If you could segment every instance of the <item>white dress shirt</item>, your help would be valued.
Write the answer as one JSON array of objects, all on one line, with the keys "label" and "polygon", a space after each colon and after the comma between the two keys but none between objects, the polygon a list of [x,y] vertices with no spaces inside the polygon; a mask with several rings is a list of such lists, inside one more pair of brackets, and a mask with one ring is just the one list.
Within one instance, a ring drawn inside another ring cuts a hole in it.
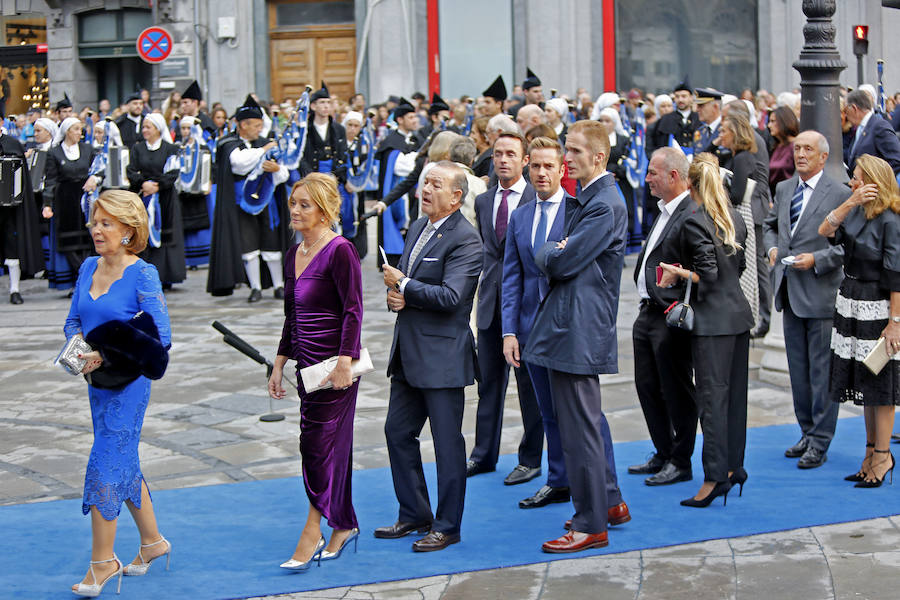
[{"label": "white dress shirt", "polygon": [[[821,178],[824,171],[821,171],[804,182],[805,186],[803,190],[803,195],[800,214],[797,220],[797,222],[791,230],[791,236],[793,236],[797,226],[802,218],[802,217],[816,186]],[[791,192],[792,197],[796,190]]]},{"label": "white dress shirt", "polygon": [[[507,226],[513,210],[518,206],[523,193],[526,187],[526,180],[520,175],[519,179],[509,188],[510,192],[507,196]],[[505,188],[498,184],[494,199],[492,213],[492,224],[496,224],[498,210],[502,199],[502,192]]]},{"label": "white dress shirt", "polygon": [[542,200],[538,197],[537,199],[531,232],[531,243],[533,248],[535,242],[535,238],[540,218],[542,206],[546,203],[546,207],[544,209],[546,213],[546,232],[548,236],[562,203],[565,193],[566,192],[561,186],[551,197],[546,200]]},{"label": "white dress shirt", "polygon": [[[432,227],[434,230],[431,235],[432,238],[437,235],[439,229],[453,213],[432,223]],[[403,294],[406,286],[410,279],[407,275],[399,281],[399,291],[401,295]],[[412,249],[418,243],[419,239],[425,232],[427,228],[427,224],[422,230],[419,237],[416,238],[416,243],[412,244]],[[407,270],[408,272],[413,265],[407,265]]]},{"label": "white dress shirt", "polygon": [[637,289],[639,294],[642,299],[650,299],[650,295],[647,289],[647,284],[645,274],[647,262],[649,255],[656,245],[668,221],[683,200],[689,196],[688,190],[666,203],[659,199],[658,204],[660,213],[655,221],[645,247],[644,255],[641,267],[638,273],[637,284]]},{"label": "white dress shirt", "polygon": [[[243,176],[249,175],[259,161],[266,152],[264,147],[255,148],[251,146],[251,142],[243,138],[240,138],[245,147],[241,148],[240,146],[234,149],[229,156],[232,168],[232,172],[236,175]],[[279,185],[287,181],[289,174],[288,169],[282,164],[278,172],[273,173],[273,182],[275,186]]]}]

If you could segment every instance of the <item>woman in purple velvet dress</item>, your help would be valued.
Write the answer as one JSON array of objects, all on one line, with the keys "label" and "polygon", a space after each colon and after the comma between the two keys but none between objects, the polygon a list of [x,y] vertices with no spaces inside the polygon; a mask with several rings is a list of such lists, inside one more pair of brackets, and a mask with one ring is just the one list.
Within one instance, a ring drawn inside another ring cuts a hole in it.
[{"label": "woman in purple velvet dress", "polygon": [[[353,423],[359,382],[352,379],[350,361],[359,358],[361,324],[363,311],[360,260],[353,244],[332,230],[332,225],[337,221],[341,202],[335,177],[314,172],[296,183],[288,200],[292,228],[303,235],[304,241],[288,250],[285,263],[285,322],[273,371],[268,383],[269,394],[277,399],[286,397],[282,382],[283,368],[288,360],[296,360],[300,401],[300,446],[303,479],[310,505],[308,517],[293,555],[281,567],[292,570],[306,570],[314,559],[336,559],[347,545],[358,540],[358,524],[351,497]],[[332,388],[306,393],[298,370],[338,355],[337,366],[323,382],[330,381]],[[323,515],[334,530],[327,545],[320,525]]]}]

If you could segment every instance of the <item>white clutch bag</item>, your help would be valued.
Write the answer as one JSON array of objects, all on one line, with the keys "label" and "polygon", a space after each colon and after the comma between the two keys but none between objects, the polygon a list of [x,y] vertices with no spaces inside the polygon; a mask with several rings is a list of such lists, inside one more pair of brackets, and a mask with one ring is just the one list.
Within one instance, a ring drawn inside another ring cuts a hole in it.
[{"label": "white clutch bag", "polygon": [[867,355],[862,362],[876,377],[888,363],[892,357],[887,353],[885,338],[882,337],[874,347]]},{"label": "white clutch bag", "polygon": [[[306,394],[323,389],[332,389],[331,381],[324,385],[320,385],[321,381],[327,377],[334,369],[338,360],[338,355],[325,360],[325,361],[300,369],[300,374]],[[360,358],[351,361],[351,370],[354,382],[362,375],[375,371],[367,348],[362,348],[360,352]]]}]

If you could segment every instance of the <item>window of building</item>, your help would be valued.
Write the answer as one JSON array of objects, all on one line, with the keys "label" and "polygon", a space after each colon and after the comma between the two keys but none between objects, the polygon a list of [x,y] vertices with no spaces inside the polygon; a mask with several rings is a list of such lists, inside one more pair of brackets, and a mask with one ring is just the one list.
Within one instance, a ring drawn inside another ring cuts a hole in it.
[{"label": "window of building", "polygon": [[617,88],[622,89],[637,87],[652,93],[668,92],[687,75],[693,87],[710,87],[737,94],[741,89],[758,87],[758,31],[757,20],[758,0],[716,0],[700,3],[689,0],[673,0],[663,3],[653,0],[616,0]]},{"label": "window of building", "polygon": [[128,94],[141,88],[150,88],[152,80],[152,67],[137,56],[136,41],[141,31],[152,25],[152,16],[148,10],[124,9],[115,11],[102,10],[80,15],[78,19],[78,40],[79,58],[92,64],[97,74],[97,97],[109,99],[114,106],[123,100]]}]

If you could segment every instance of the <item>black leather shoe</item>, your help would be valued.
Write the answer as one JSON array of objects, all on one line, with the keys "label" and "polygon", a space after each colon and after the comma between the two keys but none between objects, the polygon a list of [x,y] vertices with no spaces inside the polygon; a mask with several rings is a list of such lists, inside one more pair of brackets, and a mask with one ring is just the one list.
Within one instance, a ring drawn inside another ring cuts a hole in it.
[{"label": "black leather shoe", "polygon": [[460,534],[445,534],[441,532],[430,531],[425,537],[413,543],[412,548],[414,552],[427,552],[443,550],[450,545],[460,542],[461,539]]},{"label": "black leather shoe", "polygon": [[250,295],[248,299],[248,303],[253,303],[258,302],[262,299],[262,295],[261,290],[255,289],[251,289]]},{"label": "black leather shoe", "polygon": [[657,474],[667,462],[654,455],[646,462],[642,464],[628,466],[628,474]]},{"label": "black leather shoe", "polygon": [[802,437],[796,444],[788,448],[784,453],[785,457],[790,458],[798,458],[803,456],[809,446],[807,438]]},{"label": "black leather shoe", "polygon": [[810,446],[799,459],[797,466],[801,469],[810,469],[820,467],[826,462],[827,458],[826,453],[822,451]]},{"label": "black leather shoe", "polygon": [[552,503],[557,503],[568,502],[570,498],[570,489],[567,487],[552,487],[544,485],[532,496],[524,499],[519,502],[519,508],[525,509],[542,507]]},{"label": "black leather shoe", "polygon": [[427,533],[431,527],[431,523],[427,522],[419,523],[414,523],[398,521],[393,525],[374,529],[374,535],[376,538],[389,539],[394,539],[403,537],[413,532],[421,534]]},{"label": "black leather shoe", "polygon": [[473,460],[468,460],[466,464],[466,477],[470,477],[478,474],[490,472],[494,472],[496,467],[488,468],[480,464]]},{"label": "black leather shoe", "polygon": [[510,472],[504,480],[504,485],[515,485],[527,482],[541,475],[541,467],[529,467],[519,464]]},{"label": "black leather shoe", "polygon": [[656,474],[645,479],[645,484],[649,486],[656,486],[672,484],[679,482],[688,481],[692,480],[692,471],[690,468],[686,469],[680,469],[670,462],[667,462],[663,468]]},{"label": "black leather shoe", "polygon": [[283,287],[279,287],[275,289],[273,294],[275,299],[284,299],[285,295],[284,289]]},{"label": "black leather shoe", "polygon": [[21,294],[18,292],[14,292],[10,294],[10,303],[16,305],[23,304],[23,300]]}]

